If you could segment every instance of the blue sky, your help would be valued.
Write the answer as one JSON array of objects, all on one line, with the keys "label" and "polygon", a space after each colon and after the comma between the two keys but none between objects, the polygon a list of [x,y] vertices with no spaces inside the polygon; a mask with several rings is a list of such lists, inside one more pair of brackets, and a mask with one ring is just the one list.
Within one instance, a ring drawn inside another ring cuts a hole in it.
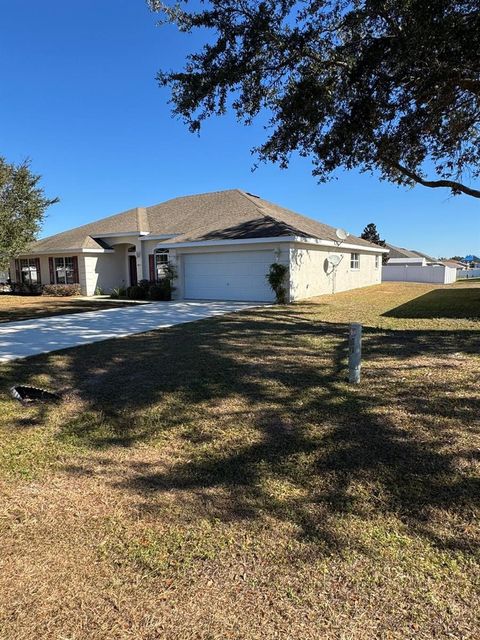
[{"label": "blue sky", "polygon": [[21,1],[0,0],[0,154],[15,162],[31,157],[33,170],[41,174],[48,195],[60,197],[61,202],[50,209],[42,234],[47,235],[136,206],[147,206],[175,196],[239,187],[334,226],[342,226],[358,235],[367,223],[374,221],[383,237],[394,244],[419,249],[437,256],[480,254],[480,201],[465,196],[452,198],[447,191],[422,188],[404,189],[355,172],[339,173],[335,181],[325,185],[315,183],[308,160],[296,160],[287,171],[271,165],[262,165],[253,174],[250,149],[264,137],[260,124],[247,128],[237,123],[232,115],[208,121],[199,137],[190,134],[184,125],[171,117],[167,90],[159,89],[154,77],[159,68],[179,68],[186,53],[196,47],[197,37],[179,34],[172,27],[155,27],[158,17],[149,12],[143,0],[25,0]]}]

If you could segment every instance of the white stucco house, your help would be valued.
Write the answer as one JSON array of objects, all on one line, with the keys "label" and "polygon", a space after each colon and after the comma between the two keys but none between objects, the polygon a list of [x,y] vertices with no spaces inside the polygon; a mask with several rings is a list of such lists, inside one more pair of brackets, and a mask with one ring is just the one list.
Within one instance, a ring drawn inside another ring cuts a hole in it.
[{"label": "white stucco house", "polygon": [[[63,283],[80,283],[83,295],[92,296],[97,291],[109,292],[115,287],[132,285],[143,279],[154,281],[161,277],[166,262],[173,265],[177,274],[174,297],[180,299],[271,301],[274,296],[266,281],[266,275],[273,261],[288,265],[288,293],[291,301],[380,283],[383,248],[351,235],[341,242],[334,228],[237,189],[223,191],[176,198],[151,207],[138,207],[37,241],[11,265],[12,280],[16,282]],[[337,255],[335,267],[328,258],[333,254]]]}]

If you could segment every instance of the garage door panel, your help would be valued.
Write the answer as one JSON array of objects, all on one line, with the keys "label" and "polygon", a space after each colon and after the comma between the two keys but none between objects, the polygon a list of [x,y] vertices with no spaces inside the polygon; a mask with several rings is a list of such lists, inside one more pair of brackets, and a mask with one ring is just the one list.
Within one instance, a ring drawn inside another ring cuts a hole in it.
[{"label": "garage door panel", "polygon": [[197,254],[188,254],[183,256],[185,297],[191,299],[200,299],[272,301],[274,297],[265,277],[273,260],[272,251],[259,251],[225,252]]}]

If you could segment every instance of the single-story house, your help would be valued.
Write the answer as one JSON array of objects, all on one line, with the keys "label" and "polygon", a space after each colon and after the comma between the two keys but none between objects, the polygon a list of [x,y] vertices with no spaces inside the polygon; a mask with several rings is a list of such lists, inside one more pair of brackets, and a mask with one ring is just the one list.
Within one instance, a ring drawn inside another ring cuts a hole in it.
[{"label": "single-story house", "polygon": [[445,284],[449,284],[455,282],[457,277],[457,269],[422,252],[414,250],[410,250],[389,244],[386,244],[389,254],[387,262],[382,268],[382,281],[389,281],[422,282]]},{"label": "single-story house", "polygon": [[280,262],[288,267],[288,297],[291,301],[380,283],[383,248],[262,199],[255,195],[236,189],[176,198],[150,207],[138,207],[34,242],[26,253],[18,257],[11,266],[12,280],[16,282],[63,283],[80,283],[82,294],[90,296],[100,291],[106,293],[117,287],[133,285],[144,278],[154,282],[161,278],[166,264],[171,264],[176,274],[174,298],[181,299],[270,301],[275,298],[265,278],[271,263]]},{"label": "single-story house", "polygon": [[438,262],[436,259],[422,252],[407,249],[386,243],[385,248],[389,250],[387,264],[416,264],[424,266],[430,264],[437,264]]},{"label": "single-story house", "polygon": [[441,260],[441,263],[446,266],[462,271],[467,269],[466,265],[459,261],[455,260],[447,259],[449,260]]}]

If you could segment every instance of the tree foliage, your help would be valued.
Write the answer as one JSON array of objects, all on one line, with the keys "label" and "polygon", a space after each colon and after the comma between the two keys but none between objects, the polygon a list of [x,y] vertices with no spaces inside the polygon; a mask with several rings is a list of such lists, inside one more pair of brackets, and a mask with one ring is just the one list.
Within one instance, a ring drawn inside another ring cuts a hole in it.
[{"label": "tree foliage", "polygon": [[18,165],[8,163],[4,158],[0,157],[0,268],[6,268],[10,260],[23,251],[29,243],[35,239],[41,227],[47,207],[58,202],[58,198],[48,200],[39,184],[41,176],[33,174],[30,169],[30,163],[26,161]]},{"label": "tree foliage", "polygon": [[360,237],[366,240],[376,244],[383,247],[385,246],[385,240],[381,239],[375,224],[370,222],[364,229]]},{"label": "tree foliage", "polygon": [[189,56],[182,71],[161,71],[158,76],[160,84],[171,88],[174,113],[184,118],[193,132],[199,131],[202,121],[213,114],[223,114],[231,106],[240,120],[248,124],[264,110],[270,118],[266,140],[256,149],[259,158],[287,166],[294,151],[313,159],[316,178],[325,182],[338,167],[379,172],[381,178],[400,185],[421,184],[430,187],[446,187],[454,194],[463,193],[480,198],[480,190],[470,185],[480,174],[480,13],[478,0],[307,0],[211,0],[194,9],[187,0],[174,5],[150,0],[151,9],[164,13],[163,22],[175,24],[183,32],[210,33],[207,44]]},{"label": "tree foliage", "polygon": [[[368,241],[376,244],[385,248],[386,244],[385,240],[381,239],[376,226],[374,223],[368,223],[364,229],[360,237]],[[382,254],[382,261],[384,265],[388,260],[388,254]]]}]

